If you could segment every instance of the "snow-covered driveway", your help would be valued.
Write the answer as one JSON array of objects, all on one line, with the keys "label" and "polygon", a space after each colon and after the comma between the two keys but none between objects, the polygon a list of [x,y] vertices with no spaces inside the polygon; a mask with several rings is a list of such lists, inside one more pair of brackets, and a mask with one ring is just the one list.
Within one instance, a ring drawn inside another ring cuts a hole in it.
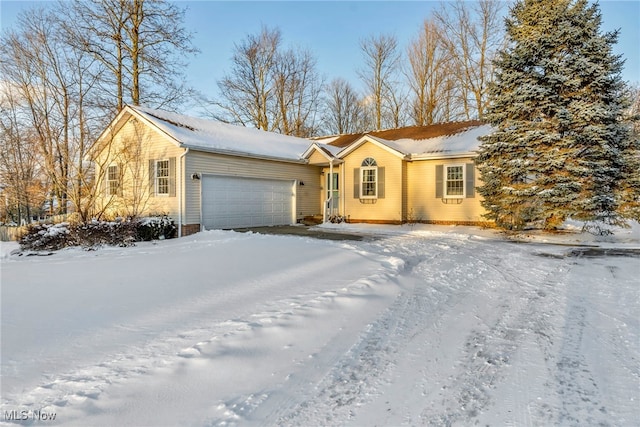
[{"label": "snow-covered driveway", "polygon": [[2,411],[0,423],[56,415],[47,424],[72,425],[472,425],[636,425],[640,419],[640,313],[639,258],[630,256],[587,257],[567,246],[507,243],[491,232],[470,228],[427,227],[374,229],[383,239],[360,242],[334,242],[295,237],[212,231],[172,241],[95,251],[67,250],[45,257],[5,256],[2,260]]}]

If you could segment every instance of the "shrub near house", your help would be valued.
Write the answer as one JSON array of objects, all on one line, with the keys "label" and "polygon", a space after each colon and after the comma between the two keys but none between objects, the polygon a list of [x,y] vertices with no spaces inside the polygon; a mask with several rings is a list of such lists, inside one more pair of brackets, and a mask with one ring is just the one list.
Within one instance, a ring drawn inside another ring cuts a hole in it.
[{"label": "shrub near house", "polygon": [[55,224],[39,224],[30,226],[25,234],[20,240],[20,245],[23,250],[57,250],[73,246],[79,246],[91,249],[102,245],[121,246],[131,246],[137,241],[145,241],[176,237],[176,226],[170,218],[163,216],[128,220],[122,220],[110,222],[102,221],[94,221],[87,223],[74,224],[66,222]]}]

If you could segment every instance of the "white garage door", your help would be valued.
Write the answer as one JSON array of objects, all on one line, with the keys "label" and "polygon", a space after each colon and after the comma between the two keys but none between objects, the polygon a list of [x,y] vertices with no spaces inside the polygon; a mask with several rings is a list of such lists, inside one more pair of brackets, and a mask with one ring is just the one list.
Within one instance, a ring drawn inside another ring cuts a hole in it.
[{"label": "white garage door", "polygon": [[284,225],[294,223],[295,195],[295,181],[289,180],[277,180],[208,175],[202,175],[202,219],[205,229],[223,229],[245,227]]}]

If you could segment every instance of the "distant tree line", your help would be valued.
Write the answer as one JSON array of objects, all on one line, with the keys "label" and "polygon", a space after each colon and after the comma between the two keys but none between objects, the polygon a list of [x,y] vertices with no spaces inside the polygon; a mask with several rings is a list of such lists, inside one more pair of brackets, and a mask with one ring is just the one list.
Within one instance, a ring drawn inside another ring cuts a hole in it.
[{"label": "distant tree line", "polygon": [[214,117],[232,123],[304,137],[326,134],[351,133],[464,119],[482,118],[487,100],[487,92],[493,71],[492,61],[503,40],[504,31],[501,21],[501,3],[488,0],[473,2],[443,2],[431,16],[427,17],[413,40],[404,48],[400,46],[396,37],[390,34],[374,34],[360,41],[361,65],[354,64],[364,90],[358,91],[353,84],[338,76],[326,83],[316,70],[316,60],[309,50],[284,47],[283,36],[278,28],[263,27],[259,33],[249,35],[234,46],[231,67],[218,83],[220,98],[214,102]]}]

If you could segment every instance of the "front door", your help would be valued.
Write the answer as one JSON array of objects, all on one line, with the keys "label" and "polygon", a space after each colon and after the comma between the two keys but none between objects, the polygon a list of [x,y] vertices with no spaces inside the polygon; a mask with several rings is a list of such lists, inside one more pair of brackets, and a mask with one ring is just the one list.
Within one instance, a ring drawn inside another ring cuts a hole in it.
[{"label": "front door", "polygon": [[339,173],[331,173],[327,175],[327,187],[326,185],[327,193],[326,197],[327,203],[327,212],[329,216],[339,215]]}]

